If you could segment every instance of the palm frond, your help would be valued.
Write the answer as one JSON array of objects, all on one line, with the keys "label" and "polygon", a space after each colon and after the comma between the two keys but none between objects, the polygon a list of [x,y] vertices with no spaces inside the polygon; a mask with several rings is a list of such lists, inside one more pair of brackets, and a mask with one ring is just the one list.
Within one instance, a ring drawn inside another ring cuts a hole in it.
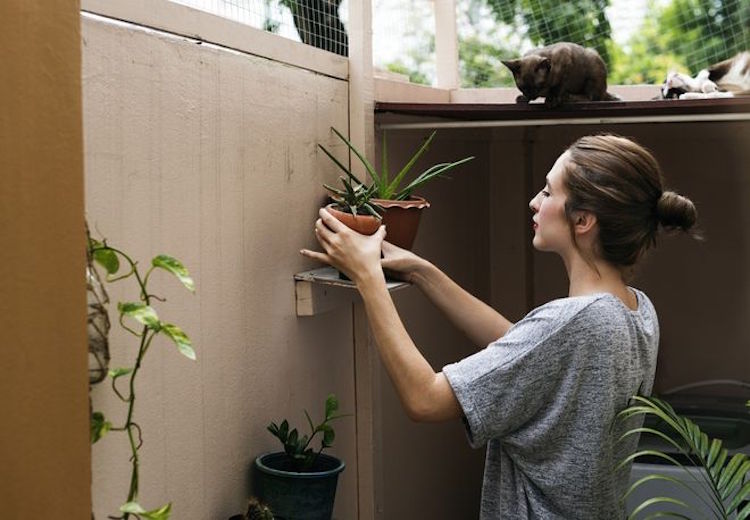
[{"label": "palm frond", "polygon": [[[750,517],[750,465],[750,457],[742,453],[734,454],[727,463],[728,453],[721,440],[709,438],[692,420],[678,414],[668,403],[655,397],[633,396],[635,403],[618,414],[620,421],[633,417],[650,415],[657,417],[684,445],[671,438],[668,434],[651,428],[641,427],[629,430],[622,435],[620,440],[632,435],[641,434],[654,435],[681,451],[701,469],[701,475],[708,491],[704,491],[705,496],[683,481],[662,475],[650,475],[633,484],[626,493],[628,495],[637,487],[650,480],[657,479],[673,481],[679,481],[713,511],[716,518],[725,519],[730,518],[745,519]],[[641,450],[627,457],[618,465],[618,469],[644,455],[656,456],[680,468],[687,470],[677,459],[657,450]],[[645,501],[632,512],[631,519],[648,506],[658,503],[680,504],[690,509],[687,505],[678,500],[667,497],[655,497]],[[693,480],[697,481],[692,472],[688,472]]]}]

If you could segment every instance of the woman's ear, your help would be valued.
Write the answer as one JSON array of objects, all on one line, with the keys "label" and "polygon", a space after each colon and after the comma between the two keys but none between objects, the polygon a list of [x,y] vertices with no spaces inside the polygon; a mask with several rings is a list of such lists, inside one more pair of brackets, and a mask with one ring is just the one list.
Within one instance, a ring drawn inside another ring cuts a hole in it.
[{"label": "woman's ear", "polygon": [[593,231],[597,223],[596,217],[593,213],[586,211],[577,211],[574,215],[574,231],[577,236],[583,236]]}]

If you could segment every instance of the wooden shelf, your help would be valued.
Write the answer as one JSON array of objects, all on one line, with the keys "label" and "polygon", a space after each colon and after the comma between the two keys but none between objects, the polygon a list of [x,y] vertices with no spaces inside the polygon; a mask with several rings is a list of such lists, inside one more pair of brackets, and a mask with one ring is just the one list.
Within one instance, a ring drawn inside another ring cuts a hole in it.
[{"label": "wooden shelf", "polygon": [[[331,267],[325,267],[299,273],[294,275],[296,300],[296,310],[297,316],[311,316],[323,313],[342,305],[350,304],[360,298],[356,286],[353,281],[341,279],[337,270]],[[411,286],[408,282],[386,280],[387,289],[391,292]]]},{"label": "wooden shelf", "polygon": [[[750,97],[689,100],[665,100],[573,103],[563,105],[555,109],[549,109],[542,103],[521,104],[499,103],[411,103],[379,102],[375,104],[375,112],[378,116],[380,126],[384,128],[486,126],[526,126],[572,124],[590,124],[656,122],[750,120]],[[418,120],[404,121],[404,116],[433,119],[421,124]]]}]

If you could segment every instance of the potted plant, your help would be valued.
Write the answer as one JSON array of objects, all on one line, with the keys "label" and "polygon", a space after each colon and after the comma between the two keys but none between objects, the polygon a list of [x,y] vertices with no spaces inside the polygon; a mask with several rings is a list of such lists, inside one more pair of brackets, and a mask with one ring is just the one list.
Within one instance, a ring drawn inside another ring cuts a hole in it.
[{"label": "potted plant", "polygon": [[[634,403],[617,416],[622,420],[637,416],[657,418],[657,428],[647,423],[640,427],[631,429],[622,435],[621,440],[634,435],[646,434],[655,436],[676,450],[681,459],[687,459],[684,465],[678,458],[657,449],[640,450],[624,459],[618,466],[618,470],[640,457],[646,456],[655,457],[684,470],[688,478],[684,480],[661,474],[646,475],[632,484],[623,497],[623,502],[638,488],[650,481],[659,480],[668,482],[694,496],[712,512],[714,518],[725,520],[731,518],[743,519],[750,518],[750,457],[743,453],[730,454],[719,439],[711,439],[691,420],[676,413],[670,404],[655,397],[633,396]],[[649,497],[635,507],[628,518],[634,518],[648,508],[649,518],[660,516],[670,516],[680,518],[692,518],[685,513],[696,512],[685,501],[671,496]],[[685,466],[698,467],[703,478],[699,481]],[[671,510],[654,512],[654,507],[667,506]]]},{"label": "potted plant", "polygon": [[[352,172],[332,155],[323,145],[318,145],[323,151],[346,175],[342,179],[362,188],[362,194],[367,196],[367,201],[371,207],[378,208],[377,212],[382,214],[382,221],[386,226],[388,241],[402,248],[410,249],[415,238],[421,214],[421,210],[430,206],[429,201],[412,193],[417,189],[432,179],[442,176],[449,170],[474,158],[473,156],[449,163],[439,163],[429,167],[406,184],[407,175],[418,160],[427,151],[437,132],[432,133],[393,178],[389,171],[386,133],[383,133],[381,171],[377,171],[361,152],[354,147],[351,142],[337,130],[332,127],[333,132],[341,139],[360,161],[373,181],[369,186],[357,178]],[[341,191],[326,186],[334,195],[334,200],[342,195]]]},{"label": "potted plant", "polygon": [[[332,394],[326,398],[324,420],[315,427],[309,414],[305,411],[310,429],[310,435],[301,435],[296,428],[290,429],[287,419],[278,424],[272,422],[266,429],[283,444],[284,451],[262,454],[255,459],[257,496],[272,511],[275,519],[314,520],[330,520],[334,505],[338,476],[344,469],[345,465],[343,461],[333,456],[321,453],[325,449],[331,447],[336,435],[330,422],[344,416],[337,415],[338,399]],[[319,449],[315,450],[310,444],[318,433],[322,435]]]}]

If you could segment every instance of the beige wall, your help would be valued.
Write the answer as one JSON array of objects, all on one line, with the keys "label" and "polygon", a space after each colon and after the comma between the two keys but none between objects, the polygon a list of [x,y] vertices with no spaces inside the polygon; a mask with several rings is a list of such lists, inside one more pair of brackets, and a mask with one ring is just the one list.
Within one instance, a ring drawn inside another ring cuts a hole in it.
[{"label": "beige wall", "polygon": [[[747,380],[750,334],[744,325],[750,302],[750,234],[750,212],[744,202],[750,195],[746,166],[750,161],[750,124],[721,122],[515,128],[440,130],[430,158],[448,160],[472,154],[479,158],[451,181],[437,181],[425,192],[433,204],[424,217],[414,251],[435,262],[460,283],[515,321],[534,306],[567,294],[567,282],[560,258],[531,250],[529,198],[543,185],[543,178],[564,148],[581,135],[611,131],[634,138],[652,150],[663,167],[668,187],[693,198],[707,239],[703,244],[683,236],[662,238],[640,269],[632,284],[645,290],[655,304],[660,320],[662,336],[656,386],[658,392],[691,382],[712,379]],[[417,425],[407,421],[386,374],[382,375],[382,423],[383,519],[413,518],[449,519],[477,517],[483,453],[469,450],[460,425]],[[417,290],[399,292],[395,298],[409,332],[435,369],[468,354],[474,347],[452,329]],[[389,130],[389,153],[402,161],[426,130]],[[732,388],[720,387],[709,391],[728,393]],[[471,215],[477,215],[478,227],[471,227]]]},{"label": "beige wall", "polygon": [[[302,408],[320,418],[327,393],[339,395],[342,412],[355,412],[352,308],[344,307],[314,318],[296,318],[292,274],[312,267],[297,254],[301,247],[313,247],[312,226],[324,194],[321,183],[335,181],[334,166],[315,148],[318,142],[326,143],[343,158],[346,152],[329,130],[331,124],[346,132],[348,115],[347,82],[261,58],[103,18],[86,16],[83,20],[84,121],[86,152],[86,197],[89,222],[110,240],[144,262],[162,251],[182,260],[196,280],[197,292],[193,297],[169,276],[153,275],[154,291],[169,301],[154,305],[163,317],[183,327],[194,341],[198,359],[194,363],[179,355],[170,343],[160,338],[151,348],[138,381],[137,419],[143,430],[141,503],[150,508],[172,500],[174,519],[187,520],[223,519],[240,512],[249,491],[249,469],[255,455],[280,448],[265,428],[270,421],[286,417],[301,428],[307,427]],[[99,518],[112,513],[126,499],[128,472],[127,439],[113,432],[93,448],[94,508]],[[337,437],[333,452],[348,464],[340,480],[335,516],[343,520],[357,517],[355,419],[350,416],[336,423]],[[131,363],[136,340],[114,327],[111,347],[113,368]],[[124,408],[102,384],[93,390],[94,407],[121,419]],[[131,281],[109,287],[112,301],[135,297]]]},{"label": "beige wall", "polygon": [[3,54],[2,63],[0,138],[0,316],[3,343],[0,412],[0,500],[3,519],[54,518],[62,514],[67,518],[87,518],[90,513],[90,469],[88,413],[85,281],[84,277],[85,247],[83,220],[83,173],[80,78],[80,27],[77,1],[8,0],[0,3],[0,45]]}]

